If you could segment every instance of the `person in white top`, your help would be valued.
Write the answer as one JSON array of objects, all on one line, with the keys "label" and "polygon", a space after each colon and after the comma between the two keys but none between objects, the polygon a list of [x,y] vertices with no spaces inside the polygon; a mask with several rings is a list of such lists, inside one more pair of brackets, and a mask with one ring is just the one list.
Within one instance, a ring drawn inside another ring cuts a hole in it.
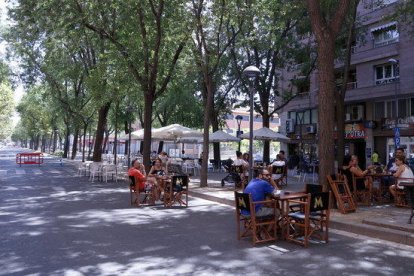
[{"label": "person in white top", "polygon": [[[286,162],[281,158],[283,158],[282,155],[278,154],[277,153],[276,160],[274,162],[269,165],[268,169],[271,173],[272,171],[272,166],[285,166],[286,164]],[[272,174],[272,178],[273,180],[277,180],[282,177],[282,174]]]},{"label": "person in white top", "polygon": [[236,151],[236,155],[237,157],[233,164],[234,166],[238,166],[243,165],[243,167],[247,169],[248,167],[248,163],[243,159],[242,154],[240,151]]},{"label": "person in white top", "polygon": [[396,178],[397,178],[397,184],[395,184],[391,185],[389,189],[391,194],[395,197],[396,197],[396,193],[397,189],[404,189],[404,187],[399,185],[402,182],[408,182],[413,180],[414,179],[414,175],[411,169],[405,163],[406,159],[404,155],[395,157],[395,161],[398,167],[397,171],[392,175]]},{"label": "person in white top", "polygon": [[232,165],[234,166],[238,166],[242,165],[244,173],[240,173],[240,177],[242,181],[243,184],[245,184],[247,183],[248,175],[248,171],[249,163],[244,160],[241,152],[240,151],[236,151],[236,157],[237,157],[235,161],[234,161]]}]

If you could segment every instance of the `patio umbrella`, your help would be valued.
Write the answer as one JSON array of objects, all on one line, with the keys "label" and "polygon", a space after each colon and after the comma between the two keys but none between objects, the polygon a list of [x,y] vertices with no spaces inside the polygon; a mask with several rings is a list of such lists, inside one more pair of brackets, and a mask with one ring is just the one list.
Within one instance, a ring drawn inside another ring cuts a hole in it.
[{"label": "patio umbrella", "polygon": [[144,134],[144,129],[139,129],[141,130],[138,130],[131,132],[131,138],[134,139],[143,140]]},{"label": "patio umbrella", "polygon": [[161,140],[165,140],[176,141],[180,138],[189,137],[202,137],[203,133],[181,125],[179,124],[173,124],[167,126],[156,129],[153,129],[152,134],[152,138],[154,139]]},{"label": "patio umbrella", "polygon": [[233,136],[221,130],[219,130],[215,132],[210,134],[209,137],[209,142],[213,143],[216,142],[236,142],[240,141],[240,138]]},{"label": "patio umbrella", "polygon": [[[253,130],[253,139],[256,140],[263,140],[276,141],[285,142],[290,140],[291,139],[282,134],[276,132],[266,127],[264,127],[259,129]],[[250,133],[245,133],[241,135],[240,136],[240,137],[245,139],[249,139]]]},{"label": "patio umbrella", "polygon": [[[174,124],[159,128],[152,128],[152,140],[156,140],[171,141],[177,142],[181,139],[183,140],[179,142],[185,142],[184,138],[189,138],[185,140],[194,142],[198,138],[203,136],[203,133],[200,132],[187,127],[185,127],[179,124]],[[140,129],[131,133],[131,137],[139,140],[143,140],[144,136],[144,129]]]}]

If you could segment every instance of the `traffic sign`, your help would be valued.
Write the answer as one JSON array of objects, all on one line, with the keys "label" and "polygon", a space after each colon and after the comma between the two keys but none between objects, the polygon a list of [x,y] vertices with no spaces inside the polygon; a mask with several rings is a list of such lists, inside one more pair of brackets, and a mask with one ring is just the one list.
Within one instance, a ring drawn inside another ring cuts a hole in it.
[{"label": "traffic sign", "polygon": [[400,137],[395,137],[395,147],[398,148],[400,147]]},{"label": "traffic sign", "polygon": [[399,127],[395,127],[394,130],[394,136],[396,137],[400,137],[400,131]]}]

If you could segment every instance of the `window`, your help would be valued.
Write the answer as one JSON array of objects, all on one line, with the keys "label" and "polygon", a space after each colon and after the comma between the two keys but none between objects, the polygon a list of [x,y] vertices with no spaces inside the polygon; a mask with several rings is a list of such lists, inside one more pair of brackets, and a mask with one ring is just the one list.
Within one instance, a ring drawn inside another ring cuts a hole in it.
[{"label": "window", "polygon": [[348,118],[345,119],[349,120],[360,120],[364,119],[364,106],[362,105],[350,105],[352,106],[347,106],[345,110],[347,115]]},{"label": "window", "polygon": [[399,78],[399,73],[398,66],[390,63],[389,64],[385,64],[376,66],[375,69],[375,84],[378,85],[386,84],[391,83],[398,80]]},{"label": "window", "polygon": [[385,112],[385,103],[383,102],[376,102],[374,106],[374,119],[377,120],[382,120],[380,119],[384,118]]},{"label": "window", "polygon": [[[383,118],[395,118],[396,116],[396,110],[395,101],[393,100],[388,100],[390,101],[381,102],[377,102],[375,103],[375,107],[374,114],[375,120],[379,120]],[[407,99],[398,99],[398,116],[399,118],[403,118],[411,116],[414,116],[414,98],[411,98]]]},{"label": "window", "polygon": [[372,30],[372,32],[374,43],[374,47],[379,47],[398,42],[399,40],[399,33],[395,24],[389,26],[389,25],[381,27],[379,27],[376,29]]}]

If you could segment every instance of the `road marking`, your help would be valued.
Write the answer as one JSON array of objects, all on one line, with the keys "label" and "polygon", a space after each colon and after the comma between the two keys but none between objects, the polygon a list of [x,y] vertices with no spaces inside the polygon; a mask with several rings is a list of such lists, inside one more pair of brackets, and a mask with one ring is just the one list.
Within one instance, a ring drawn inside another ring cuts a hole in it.
[{"label": "road marking", "polygon": [[275,245],[271,245],[267,247],[270,249],[275,250],[280,252],[285,253],[289,252],[289,250]]},{"label": "road marking", "polygon": [[23,169],[15,169],[17,175],[18,174],[19,175],[26,174],[25,170]]},{"label": "road marking", "polygon": [[53,170],[49,170],[49,173],[58,174],[63,173],[61,171],[52,169]]},{"label": "road marking", "polygon": [[41,170],[39,169],[33,169],[34,174],[43,174]]}]

